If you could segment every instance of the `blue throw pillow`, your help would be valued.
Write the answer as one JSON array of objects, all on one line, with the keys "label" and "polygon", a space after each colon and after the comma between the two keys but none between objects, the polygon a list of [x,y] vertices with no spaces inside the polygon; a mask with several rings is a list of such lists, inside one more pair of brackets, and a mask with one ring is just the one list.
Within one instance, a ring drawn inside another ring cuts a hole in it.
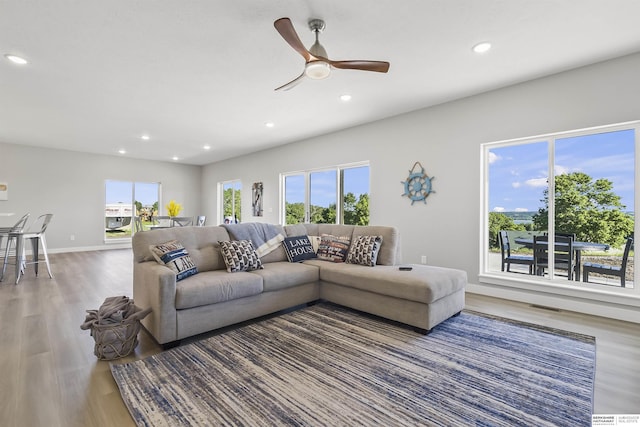
[{"label": "blue throw pillow", "polygon": [[288,237],[283,240],[283,245],[289,262],[299,262],[310,259],[316,258],[317,256],[307,235],[301,235],[303,236]]},{"label": "blue throw pillow", "polygon": [[157,262],[170,268],[176,275],[176,281],[179,281],[198,273],[197,268],[186,250],[181,243],[176,240],[173,240],[159,245],[151,245],[150,250]]}]

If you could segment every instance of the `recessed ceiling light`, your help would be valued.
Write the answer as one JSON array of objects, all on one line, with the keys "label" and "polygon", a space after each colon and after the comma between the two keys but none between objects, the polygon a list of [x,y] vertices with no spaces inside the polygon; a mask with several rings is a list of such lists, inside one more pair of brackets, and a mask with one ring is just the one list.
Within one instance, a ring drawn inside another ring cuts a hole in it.
[{"label": "recessed ceiling light", "polygon": [[121,148],[118,152],[121,154],[126,154],[126,150],[122,149]]},{"label": "recessed ceiling light", "polygon": [[490,50],[492,46],[491,43],[487,42],[482,42],[477,44],[473,47],[473,51],[477,53],[485,53]]},{"label": "recessed ceiling light", "polygon": [[347,102],[351,100],[352,98],[352,96],[348,94],[344,94],[340,96],[340,100],[344,102]]},{"label": "recessed ceiling light", "polygon": [[177,161],[180,159],[176,156],[174,156],[173,155],[172,160]]},{"label": "recessed ceiling light", "polygon": [[212,149],[211,148],[211,146],[207,145],[203,146],[203,149],[208,150]]},{"label": "recessed ceiling light", "polygon": [[269,128],[272,128],[276,125],[273,122],[269,121],[270,122],[266,122],[265,125],[265,126]]},{"label": "recessed ceiling light", "polygon": [[15,55],[9,54],[5,54],[4,56],[9,60],[14,63],[16,64],[23,65],[27,64],[29,62],[27,60],[21,57]]},{"label": "recessed ceiling light", "polygon": [[150,136],[146,134],[143,134],[141,137],[141,139],[145,140],[149,140],[150,138]]}]

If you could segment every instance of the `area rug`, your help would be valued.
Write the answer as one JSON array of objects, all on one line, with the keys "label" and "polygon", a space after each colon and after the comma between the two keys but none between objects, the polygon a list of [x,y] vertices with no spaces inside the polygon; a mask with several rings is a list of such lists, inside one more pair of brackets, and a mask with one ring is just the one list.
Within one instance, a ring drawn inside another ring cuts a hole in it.
[{"label": "area rug", "polygon": [[590,426],[595,366],[595,338],[514,322],[466,311],[442,323],[425,336],[400,325],[334,305],[319,304],[248,325],[131,363],[111,363],[111,370],[125,403],[138,426],[465,426]]}]

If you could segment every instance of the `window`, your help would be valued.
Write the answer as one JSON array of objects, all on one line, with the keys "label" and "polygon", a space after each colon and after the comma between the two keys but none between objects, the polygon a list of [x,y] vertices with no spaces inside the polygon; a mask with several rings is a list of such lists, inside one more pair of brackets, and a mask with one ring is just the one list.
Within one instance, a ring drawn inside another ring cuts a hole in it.
[{"label": "window", "polygon": [[[538,283],[579,285],[582,290],[606,289],[615,292],[622,290],[620,276],[589,273],[587,283],[583,281],[584,265],[601,264],[619,268],[623,265],[626,240],[634,235],[636,146],[638,139],[640,123],[634,123],[597,128],[487,144],[483,145],[484,168],[483,216],[485,220],[481,273],[499,274]],[[499,230],[507,230],[510,255],[522,258],[530,257],[534,267],[531,274],[528,263],[512,264],[510,273],[504,267],[498,234]],[[625,288],[634,289],[634,258],[632,250],[626,260]],[[574,248],[566,257],[561,255],[565,246]]]},{"label": "window", "polygon": [[242,221],[241,206],[241,196],[242,184],[240,180],[232,180],[218,184],[221,189],[222,198],[221,203],[221,218],[219,218],[219,223],[238,223]]},{"label": "window", "polygon": [[158,215],[160,183],[148,183],[106,180],[105,185],[105,241],[113,241],[119,239],[129,239],[134,232],[147,230],[152,221],[152,217]]},{"label": "window", "polygon": [[338,166],[324,169],[283,174],[281,180],[283,188],[284,202],[282,209],[284,224],[293,224],[306,222],[317,223],[332,223],[365,225],[369,223],[369,164],[360,164]]}]

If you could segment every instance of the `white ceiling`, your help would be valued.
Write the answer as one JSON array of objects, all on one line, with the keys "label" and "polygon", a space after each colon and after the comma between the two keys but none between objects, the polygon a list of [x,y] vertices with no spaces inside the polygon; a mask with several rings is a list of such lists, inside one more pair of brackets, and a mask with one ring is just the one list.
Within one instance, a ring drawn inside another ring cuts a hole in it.
[{"label": "white ceiling", "polygon": [[[0,56],[0,142],[114,155],[124,148],[128,157],[167,161],[176,155],[181,163],[200,165],[315,136],[600,61],[640,51],[640,0],[269,0],[224,1],[220,0],[0,0],[0,55],[10,53],[25,57],[30,63],[20,67]],[[307,48],[314,40],[306,24],[311,17],[325,19],[327,27],[320,39],[332,60],[357,59],[390,61],[389,74],[336,69],[326,81],[306,81],[289,91],[273,91],[302,73],[304,61],[277,33],[272,22],[283,16],[289,17]],[[494,48],[483,56],[471,52],[473,44],[489,40]],[[341,94],[352,94],[352,100],[346,104],[338,99]],[[272,129],[264,126],[269,120],[276,124]],[[149,133],[148,142],[139,138]]]}]

